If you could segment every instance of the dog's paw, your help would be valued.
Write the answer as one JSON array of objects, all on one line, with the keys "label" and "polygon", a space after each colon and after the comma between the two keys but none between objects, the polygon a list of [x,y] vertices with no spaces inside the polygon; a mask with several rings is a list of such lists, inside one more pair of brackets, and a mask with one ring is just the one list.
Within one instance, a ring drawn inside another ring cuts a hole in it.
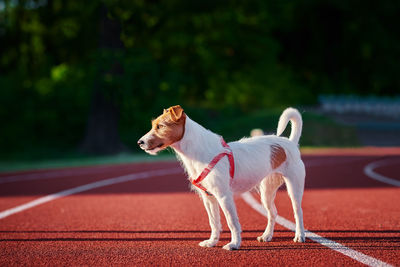
[{"label": "dog's paw", "polygon": [[199,243],[199,246],[204,247],[213,247],[217,244],[218,240],[212,239],[207,239],[209,240],[205,240]]},{"label": "dog's paw", "polygon": [[236,243],[230,242],[232,243],[229,243],[224,246],[223,245],[223,249],[230,251],[233,250],[238,250],[240,247],[240,243]]},{"label": "dog's paw", "polygon": [[296,235],[293,240],[295,242],[301,242],[301,243],[305,242],[305,238],[306,239],[304,235]]},{"label": "dog's paw", "polygon": [[257,237],[257,241],[262,242],[269,242],[271,241],[273,236],[272,235],[262,236],[264,235]]}]

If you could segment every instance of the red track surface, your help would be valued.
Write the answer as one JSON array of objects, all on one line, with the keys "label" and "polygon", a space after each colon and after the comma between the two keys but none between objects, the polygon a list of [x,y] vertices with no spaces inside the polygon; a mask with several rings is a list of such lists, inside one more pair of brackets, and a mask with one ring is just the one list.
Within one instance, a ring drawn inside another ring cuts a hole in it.
[{"label": "red track surface", "polygon": [[[196,244],[209,237],[209,227],[206,213],[199,198],[188,190],[188,182],[183,174],[168,175],[116,184],[87,191],[58,199],[14,214],[0,220],[0,266],[25,265],[104,265],[108,266],[123,265],[281,265],[307,266],[334,265],[363,265],[357,261],[310,240],[303,244],[293,243],[294,233],[277,224],[273,242],[259,244],[255,238],[262,233],[266,225],[266,218],[255,211],[239,197],[236,202],[243,231],[243,242],[240,250],[229,252],[220,248],[229,241],[230,236],[225,221],[223,237],[216,248],[201,248]],[[400,179],[400,150],[393,149],[384,153],[380,150],[368,149],[341,151],[337,150],[306,152],[303,158],[307,166],[306,189],[303,200],[304,222],[306,228],[315,233],[394,266],[400,266],[400,189],[368,178],[362,171],[366,165],[377,160],[390,159],[392,163],[378,168],[374,171],[393,179]],[[130,164],[87,168],[79,168],[18,173],[26,176],[36,172],[38,178],[47,173],[47,179],[26,180],[2,183],[2,179],[16,174],[0,174],[0,212],[53,193],[101,180],[149,170],[177,167],[177,162]],[[290,201],[285,190],[280,190],[277,195],[276,202],[279,215],[293,222],[293,215]]]}]

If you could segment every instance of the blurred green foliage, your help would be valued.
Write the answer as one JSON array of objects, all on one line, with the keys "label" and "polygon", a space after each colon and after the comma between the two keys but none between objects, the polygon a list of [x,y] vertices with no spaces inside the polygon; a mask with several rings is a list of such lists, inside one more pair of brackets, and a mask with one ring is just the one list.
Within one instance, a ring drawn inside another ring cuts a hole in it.
[{"label": "blurred green foliage", "polygon": [[[1,157],[7,157],[9,153],[43,147],[58,149],[75,148],[83,138],[94,83],[100,83],[105,95],[118,106],[120,118],[119,125],[123,141],[133,147],[136,140],[149,126],[149,118],[156,115],[164,108],[178,103],[189,110],[204,113],[196,117],[207,122],[218,116],[233,114],[257,114],[258,110],[313,104],[320,93],[397,94],[400,84],[398,69],[400,28],[397,26],[400,2],[387,0],[377,1],[264,1],[260,0],[238,1],[117,0],[91,1],[65,0],[0,0],[0,118],[2,122],[0,137]],[[121,25],[120,37],[125,49],[99,48],[100,9],[103,4],[107,7],[108,17]],[[111,69],[116,61],[121,65],[123,73],[103,73],[99,70]],[[256,127],[263,127],[261,120]],[[220,130],[229,134],[231,130]]]},{"label": "blurred green foliage", "polygon": [[[261,127],[265,134],[275,134],[279,118],[282,112],[281,108],[272,108],[274,109],[256,111],[249,114],[242,113],[235,111],[227,112],[223,112],[216,114],[198,111],[198,109],[188,110],[191,118],[217,133],[223,135],[227,142],[234,141],[240,138],[249,136],[250,130]],[[300,109],[304,125],[300,142],[300,146],[333,146],[338,147],[359,146],[360,144],[357,139],[356,129],[352,127],[341,125],[326,116],[315,114],[311,112],[306,112]],[[289,125],[283,133],[283,136],[289,136],[291,129]]]}]

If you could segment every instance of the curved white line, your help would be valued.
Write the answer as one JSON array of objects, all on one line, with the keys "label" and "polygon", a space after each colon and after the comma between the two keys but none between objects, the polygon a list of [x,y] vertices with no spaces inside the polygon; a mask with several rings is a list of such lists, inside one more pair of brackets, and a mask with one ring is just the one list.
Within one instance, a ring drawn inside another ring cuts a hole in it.
[{"label": "curved white line", "polygon": [[[393,159],[386,159],[384,160],[376,161],[369,164],[365,166],[363,170],[364,174],[368,176],[368,177],[381,182],[395,186],[400,187],[400,181],[390,178],[375,172],[374,169],[384,166],[393,164]],[[395,159],[396,162],[400,161],[398,160],[400,159]]]},{"label": "curved white line", "polygon": [[7,210],[0,212],[0,220],[9,216],[48,202],[63,197],[82,192],[97,188],[130,181],[140,179],[148,178],[165,175],[179,173],[183,170],[179,168],[168,168],[170,169],[165,169],[150,171],[148,171],[132,174],[106,179],[91,183],[69,189],[45,196],[29,202]]},{"label": "curved white line", "polygon": [[[318,235],[310,231],[306,230],[306,237],[320,244],[340,253],[366,265],[371,266],[381,266],[392,267],[394,266],[387,263],[357,251],[349,248],[341,244]],[[248,191],[241,196],[245,202],[255,210],[265,217],[268,217],[267,212],[261,204],[256,200],[253,197]],[[295,231],[296,225],[292,222],[278,215],[275,222],[292,231]]]}]

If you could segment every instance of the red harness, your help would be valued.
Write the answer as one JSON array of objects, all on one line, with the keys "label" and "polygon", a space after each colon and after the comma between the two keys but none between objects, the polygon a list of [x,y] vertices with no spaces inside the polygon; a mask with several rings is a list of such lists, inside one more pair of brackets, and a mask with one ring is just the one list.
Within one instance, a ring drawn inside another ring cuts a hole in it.
[{"label": "red harness", "polygon": [[211,162],[208,165],[201,173],[198,177],[197,179],[191,181],[192,184],[197,187],[204,191],[209,195],[211,196],[211,195],[207,190],[205,187],[200,184],[201,181],[206,178],[206,177],[209,173],[221,159],[225,156],[227,156],[229,160],[231,181],[233,180],[235,170],[234,159],[232,151],[228,144],[226,143],[222,137],[221,138],[221,142],[226,151],[222,152],[213,158]]}]

